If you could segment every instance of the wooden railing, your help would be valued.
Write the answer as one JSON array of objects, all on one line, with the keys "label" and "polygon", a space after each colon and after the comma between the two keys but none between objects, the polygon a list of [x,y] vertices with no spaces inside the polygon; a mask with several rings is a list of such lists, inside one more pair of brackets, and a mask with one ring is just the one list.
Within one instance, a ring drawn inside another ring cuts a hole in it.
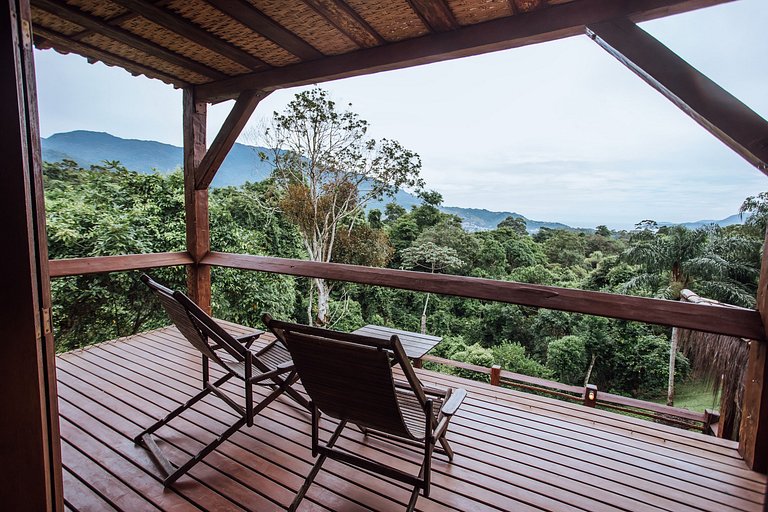
[{"label": "wooden railing", "polygon": [[713,411],[697,412],[682,408],[673,407],[615,394],[600,392],[594,384],[581,387],[507,371],[496,365],[490,368],[430,355],[424,355],[422,361],[465,370],[488,376],[491,385],[508,387],[542,394],[571,402],[580,403],[588,407],[598,407],[636,416],[646,417],[662,423],[716,435],[719,415]]},{"label": "wooden railing", "polygon": [[213,252],[202,259],[201,264],[351,282],[523,305],[671,326],[761,340],[766,338],[758,311],[742,308],[730,308],[582,290],[452,275],[418,272],[332,263],[321,263],[302,260]]},{"label": "wooden railing", "polygon": [[188,252],[173,252],[169,253],[157,253],[81,258],[50,260],[49,270],[51,278],[100,273],[147,269],[161,267],[185,265],[190,265],[194,262]]},{"label": "wooden railing", "polygon": [[[312,277],[486,300],[559,310],[696,330],[765,341],[765,334],[759,312],[749,309],[698,304],[557,287],[443,274],[433,274],[393,269],[260,256],[212,252],[202,259],[201,264],[306,277]],[[186,252],[174,252],[50,260],[50,275],[54,278],[58,277],[194,264],[194,259]]]},{"label": "wooden railing", "polygon": [[[752,339],[763,340],[765,336],[760,315],[754,310],[662,300],[556,287],[442,274],[438,274],[281,258],[213,252],[202,258],[201,264],[306,277],[312,277],[524,305],[679,327]],[[498,367],[488,368],[426,355],[422,360],[489,375],[490,383],[546,394],[562,399],[649,418],[666,423],[709,432],[716,430],[718,415],[711,411],[700,413],[599,391],[593,386],[579,387],[509,372]],[[176,252],[54,260],[50,261],[50,277],[58,277],[194,264],[193,258],[186,252]]]}]

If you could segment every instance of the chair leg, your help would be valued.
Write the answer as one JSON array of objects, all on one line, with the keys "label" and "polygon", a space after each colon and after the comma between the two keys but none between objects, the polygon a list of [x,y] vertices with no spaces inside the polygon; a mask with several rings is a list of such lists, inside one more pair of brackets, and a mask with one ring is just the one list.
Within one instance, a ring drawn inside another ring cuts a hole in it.
[{"label": "chair leg", "polygon": [[245,418],[241,418],[220,435],[212,442],[205,447],[199,452],[182,465],[178,467],[175,472],[167,476],[163,481],[163,485],[167,487],[173,484],[177,479],[183,475],[212,451],[242,427],[246,422]]},{"label": "chair leg", "polygon": [[304,408],[310,411],[310,405],[308,401],[297,391],[291,387],[285,387],[285,391],[288,395],[291,398]]},{"label": "chair leg", "polygon": [[444,435],[439,438],[439,441],[443,449],[447,456],[449,461],[453,461],[454,453],[448,441]]},{"label": "chair leg", "polygon": [[[325,454],[320,454],[312,469],[308,475],[303,485],[298,491],[296,496],[288,509],[288,512],[295,512],[312,483],[314,479],[320,470],[327,457]],[[341,421],[325,447],[332,448],[335,444],[346,425],[347,421]],[[319,414],[313,414],[313,430],[316,426],[316,424],[319,420]],[[314,429],[312,433],[316,432]]]},{"label": "chair leg", "polygon": [[205,386],[205,388],[186,402],[182,404],[162,418],[144,430],[134,438],[134,443],[137,445],[141,444],[142,438],[147,434],[151,434],[183,412],[185,410],[199,401],[213,390]]},{"label": "chair leg", "polygon": [[326,455],[320,455],[314,465],[301,488],[298,491],[293,501],[288,509],[288,512],[295,512],[299,505],[325,461],[327,457]]},{"label": "chair leg", "polygon": [[421,490],[417,487],[415,487],[412,492],[408,505],[406,509],[406,512],[412,512],[415,510],[415,506],[419,496],[419,491]]}]

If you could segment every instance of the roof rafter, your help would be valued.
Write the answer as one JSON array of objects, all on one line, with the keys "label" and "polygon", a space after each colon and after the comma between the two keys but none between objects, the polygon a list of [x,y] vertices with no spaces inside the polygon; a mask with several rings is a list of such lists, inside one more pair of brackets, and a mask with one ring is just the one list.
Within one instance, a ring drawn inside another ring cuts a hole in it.
[{"label": "roof rafter", "polygon": [[287,29],[264,14],[249,3],[243,0],[205,0],[211,5],[232,18],[296,56],[304,60],[310,60],[322,57],[324,55],[314,47]]},{"label": "roof rafter", "polygon": [[221,55],[250,69],[270,68],[265,62],[234,45],[214,35],[184,18],[180,15],[174,13],[143,0],[111,0],[117,4],[139,14],[143,17],[191,41],[201,45]]},{"label": "roof rafter", "polygon": [[336,56],[328,57],[316,62],[306,62],[237,77],[195,87],[199,97],[212,102],[232,98],[242,91],[250,89],[271,90],[390,70],[505,49],[567,37],[584,33],[586,25],[625,17],[637,22],[728,2],[733,0],[626,0],[619,2],[615,0],[585,0],[557,5],[550,8],[502,18],[445,32],[438,33]]},{"label": "roof rafter", "polygon": [[[120,27],[123,23],[139,17],[139,14],[129,11],[117,16],[116,16],[104,21],[106,24],[117,27]],[[89,29],[86,29],[79,33],[73,35],[69,38],[79,41],[95,32]],[[155,0],[155,5],[161,6],[170,2],[170,0]]]},{"label": "roof rafter", "polygon": [[409,4],[429,29],[434,32],[442,32],[456,29],[460,26],[453,13],[445,2],[445,0],[408,0]]},{"label": "roof rafter", "polygon": [[385,44],[386,40],[358,14],[355,10],[342,0],[301,0],[313,9],[338,30],[361,48],[367,48]]},{"label": "roof rafter", "polygon": [[588,33],[598,44],[724,143],[764,173],[768,175],[768,122],[739,100],[685,61],[652,36],[630,21],[626,20],[614,20],[609,22],[590,24],[587,28]]},{"label": "roof rafter", "polygon": [[[206,77],[218,80],[228,78],[226,74],[193,60],[178,54],[162,46],[142,38],[122,28],[109,25],[101,20],[72,7],[66,6],[50,0],[32,0],[33,5],[59,17],[134,48],[148,54]],[[62,36],[74,45],[77,41],[66,36]],[[113,60],[115,64],[120,65],[117,61]],[[75,53],[84,53],[80,50]]]},{"label": "roof rafter", "polygon": [[[41,26],[34,25],[33,28],[34,33],[43,37],[55,47],[62,50],[74,53],[91,55],[100,60],[111,65],[117,65],[129,71],[134,70],[139,71],[148,76],[156,76],[167,82],[171,83],[175,86],[181,88],[189,86],[186,82],[166,73],[112,53],[105,51],[83,42],[72,40],[61,34]],[[89,61],[93,60],[89,56]]]}]

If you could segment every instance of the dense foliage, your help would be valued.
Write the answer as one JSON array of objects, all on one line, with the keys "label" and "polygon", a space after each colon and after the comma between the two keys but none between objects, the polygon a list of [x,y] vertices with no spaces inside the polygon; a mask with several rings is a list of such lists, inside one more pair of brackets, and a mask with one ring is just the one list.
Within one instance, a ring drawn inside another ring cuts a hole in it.
[{"label": "dense foliage", "polygon": [[[604,226],[578,232],[543,228],[530,235],[521,219],[507,219],[492,231],[467,233],[458,217],[440,212],[441,196],[434,192],[421,192],[422,203],[408,211],[393,203],[383,211],[358,212],[343,220],[333,260],[415,270],[675,299],[685,287],[706,297],[748,307],[754,306],[761,244],[768,210],[768,193],[746,199],[742,210],[748,221],[743,225],[690,230],[680,227],[662,227],[645,220],[630,232],[614,232]],[[440,335],[446,340],[435,348],[437,355],[488,367],[496,363],[512,371],[578,385],[588,379],[604,390],[648,398],[663,392],[667,384],[671,330],[662,327],[521,306],[346,283],[334,283],[328,306],[328,321],[333,328],[349,331],[367,322]],[[183,185],[180,171],[167,175],[134,173],[113,162],[83,170],[71,161],[44,165],[50,258],[66,258],[184,250]],[[55,334],[61,351],[162,326],[168,322],[138,279],[138,271],[53,279]],[[285,211],[286,197],[294,192],[273,179],[213,190],[210,199],[212,249],[222,251],[306,259],[308,252],[294,214]],[[213,307],[215,316],[257,327],[262,311],[279,318],[308,322],[310,289],[308,280],[279,275],[219,268],[213,269]],[[183,289],[185,280],[183,269],[154,269],[151,275],[170,286]],[[690,369],[685,357],[677,355],[677,379],[685,378]]]}]

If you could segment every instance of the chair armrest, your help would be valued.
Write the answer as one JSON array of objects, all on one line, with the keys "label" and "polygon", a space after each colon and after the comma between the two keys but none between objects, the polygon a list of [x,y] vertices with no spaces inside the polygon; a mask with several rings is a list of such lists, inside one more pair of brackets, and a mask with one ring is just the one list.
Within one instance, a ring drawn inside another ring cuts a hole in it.
[{"label": "chair armrest", "polygon": [[279,365],[273,370],[253,376],[250,380],[253,383],[259,382],[263,380],[269,379],[294,370],[294,366],[292,361],[287,361]]},{"label": "chair armrest", "polygon": [[[434,387],[429,385],[422,384],[422,388],[425,394],[434,396],[444,398],[448,393],[447,389]],[[401,389],[410,390],[412,389],[409,382],[396,379],[394,381],[396,387]]]},{"label": "chair armrest", "polygon": [[450,397],[443,405],[441,409],[442,415],[447,416],[452,416],[458,409],[462,403],[465,398],[467,394],[466,390],[460,388],[458,389],[454,389]]},{"label": "chair armrest", "polygon": [[248,349],[263,333],[263,331],[257,331],[257,332],[249,334],[239,336],[235,337],[235,340],[242,344]]}]

